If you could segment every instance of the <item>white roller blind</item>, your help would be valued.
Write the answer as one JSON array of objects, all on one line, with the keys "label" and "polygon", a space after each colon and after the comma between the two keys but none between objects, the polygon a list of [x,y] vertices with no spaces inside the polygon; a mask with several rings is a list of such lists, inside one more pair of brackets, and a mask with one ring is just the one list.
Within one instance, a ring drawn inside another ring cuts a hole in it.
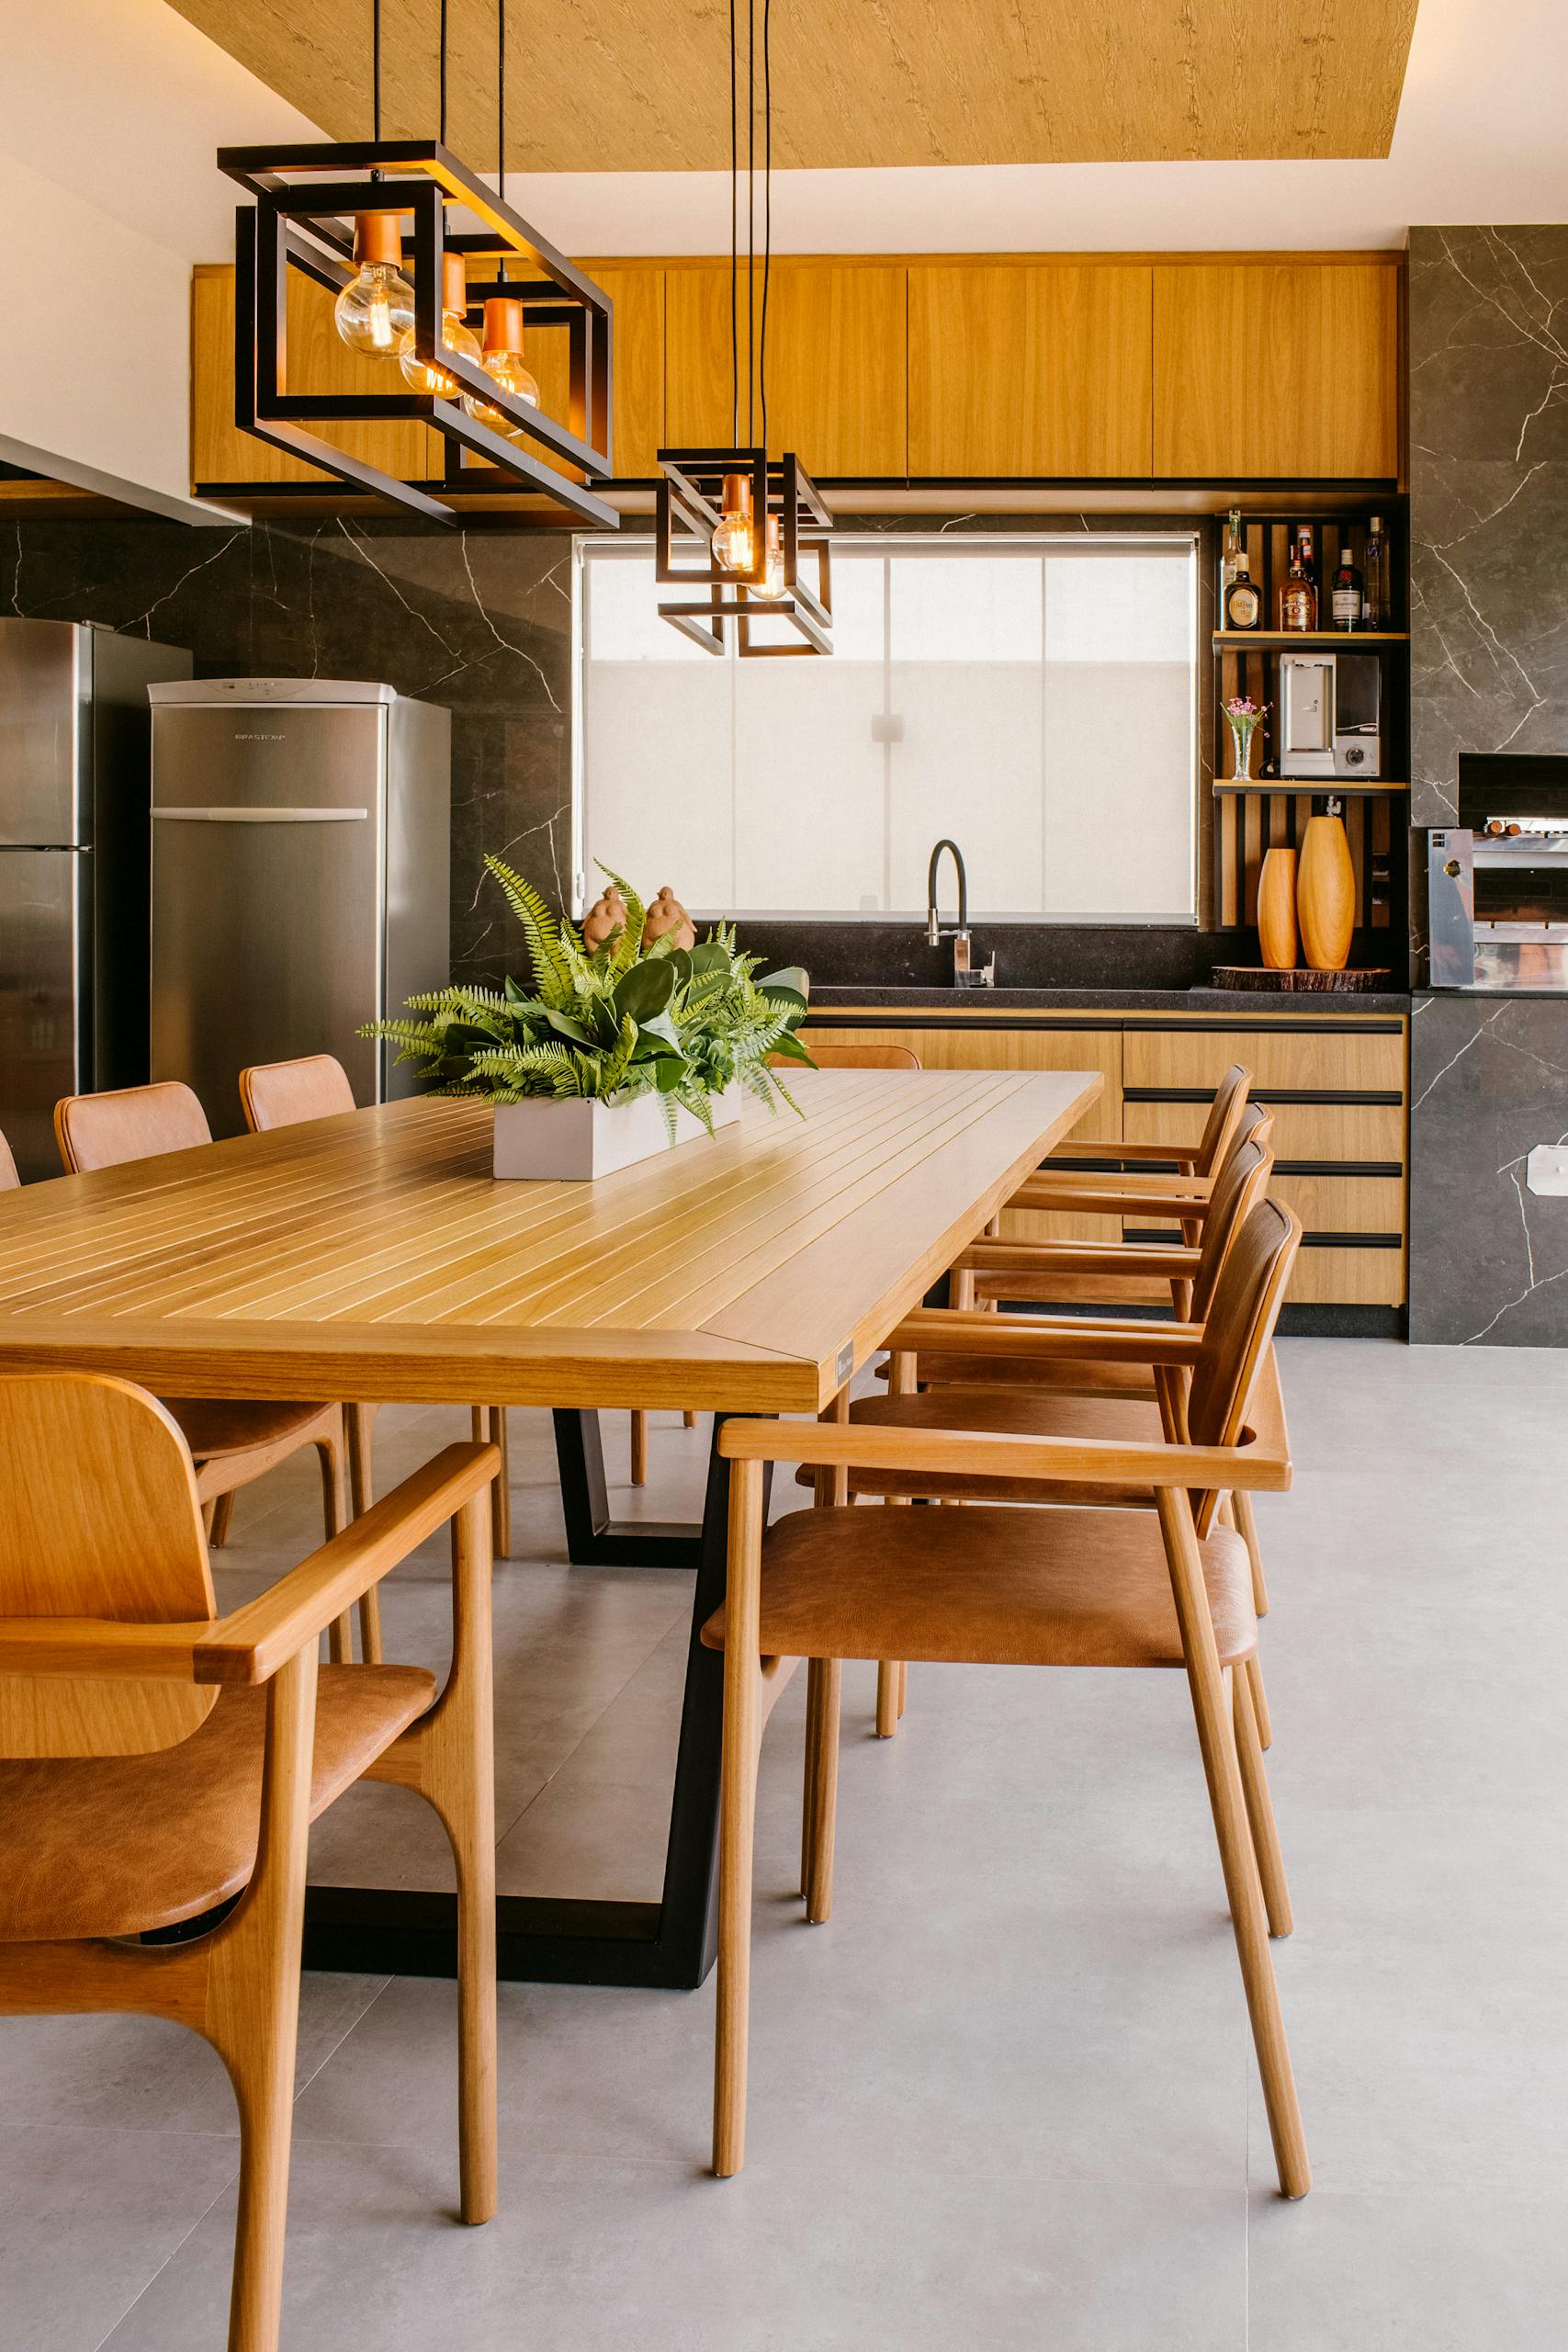
[{"label": "white roller blind", "polygon": [[598,860],[652,888],[667,882],[701,914],[920,915],[932,842],[951,834],[964,851],[976,918],[1122,922],[1194,919],[1197,735],[1196,545],[1189,533],[1162,536],[840,537],[833,551],[834,654],[827,660],[745,661],[705,654],[658,618],[652,553],[646,542],[581,542],[576,865],[596,895]]}]

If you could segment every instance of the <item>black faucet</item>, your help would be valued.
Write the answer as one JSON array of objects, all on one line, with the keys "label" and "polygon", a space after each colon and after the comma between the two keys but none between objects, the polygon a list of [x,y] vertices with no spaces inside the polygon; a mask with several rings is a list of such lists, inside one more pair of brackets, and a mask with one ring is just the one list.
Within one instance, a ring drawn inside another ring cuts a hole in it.
[{"label": "black faucet", "polygon": [[[994,984],[995,956],[984,967],[975,968],[971,962],[971,936],[968,926],[966,870],[958,844],[945,836],[934,845],[928,867],[927,944],[936,947],[943,937],[951,937],[953,944],[953,984],[958,987],[986,986]],[[949,933],[942,929],[937,904],[937,879],[942,852],[951,853],[956,873],[958,890],[957,926]]]}]

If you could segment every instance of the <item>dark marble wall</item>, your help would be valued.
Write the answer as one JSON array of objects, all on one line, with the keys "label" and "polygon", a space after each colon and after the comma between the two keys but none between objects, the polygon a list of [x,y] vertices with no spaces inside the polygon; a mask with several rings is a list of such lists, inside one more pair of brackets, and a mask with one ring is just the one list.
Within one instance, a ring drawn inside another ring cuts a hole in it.
[{"label": "dark marble wall", "polygon": [[[1413,828],[1440,825],[1455,817],[1459,756],[1463,751],[1568,753],[1568,226],[1412,230],[1409,293]],[[1531,1147],[1568,1134],[1568,1000],[1418,996],[1412,1031],[1410,1333],[1414,1340],[1568,1346],[1568,1201],[1528,1193],[1523,1161]],[[1425,840],[1413,834],[1413,978],[1424,980]]]},{"label": "dark marble wall", "polygon": [[[516,962],[515,934],[480,862],[488,851],[505,855],[561,906],[570,898],[571,540],[567,534],[477,519],[464,528],[347,517],[292,522],[283,515],[262,524],[209,530],[140,519],[0,521],[0,611],[94,621],[192,649],[200,673],[375,678],[449,707],[453,715],[453,966],[457,978],[483,978]],[[1196,938],[1190,927],[1098,930],[1007,925],[996,933],[1002,970],[1045,986],[1185,986],[1206,978],[1216,954],[1235,956],[1235,943]],[[918,925],[790,925],[789,954],[825,981],[863,978],[868,950],[886,961],[885,979],[923,976],[931,959]],[[1147,517],[1049,517],[1051,529],[1147,530]],[[942,518],[902,515],[853,519],[848,528],[931,531]],[[957,514],[948,520],[969,530],[1018,530],[1021,517]],[[1202,563],[1201,639],[1212,628],[1213,561]],[[1206,699],[1200,734],[1205,788],[1213,734]],[[1200,790],[1205,876],[1211,796]],[[1199,669],[1208,696],[1211,664]]]},{"label": "dark marble wall", "polygon": [[203,530],[152,520],[0,523],[0,612],[93,621],[192,649],[202,674],[313,675],[376,679],[450,707],[453,715],[453,960],[459,977],[492,970],[507,919],[480,866],[485,852],[502,854],[563,900],[570,883],[570,540],[563,534],[472,526],[461,530],[341,518]]}]

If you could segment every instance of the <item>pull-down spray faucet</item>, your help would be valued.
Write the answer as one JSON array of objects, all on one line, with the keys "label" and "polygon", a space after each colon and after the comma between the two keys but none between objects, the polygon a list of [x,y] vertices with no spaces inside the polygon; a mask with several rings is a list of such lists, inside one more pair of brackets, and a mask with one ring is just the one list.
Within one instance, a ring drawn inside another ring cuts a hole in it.
[{"label": "pull-down spray faucet", "polygon": [[[953,985],[961,988],[994,985],[995,956],[984,967],[976,968],[971,962],[972,939],[968,925],[966,870],[961,851],[954,841],[944,837],[936,842],[929,862],[926,933],[929,945],[937,946],[944,937],[951,937],[953,948]],[[943,851],[951,853],[956,873],[958,898],[956,928],[944,931],[938,913],[937,890],[940,864]]]}]

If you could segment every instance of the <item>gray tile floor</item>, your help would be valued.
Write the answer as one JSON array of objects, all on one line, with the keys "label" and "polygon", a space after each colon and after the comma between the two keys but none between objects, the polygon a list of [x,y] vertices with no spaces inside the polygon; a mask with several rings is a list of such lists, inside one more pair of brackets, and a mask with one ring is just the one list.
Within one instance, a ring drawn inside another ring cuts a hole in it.
[{"label": "gray tile floor", "polygon": [[[1185,1692],[1180,1678],[916,1670],[901,1737],[874,1742],[870,1671],[847,1675],[837,1917],[807,1930],[794,1889],[802,1692],[792,1688],[769,1730],[760,1808],[750,2161],[731,2184],[705,2177],[713,1996],[502,1988],[502,2211],[481,2233],[455,2226],[454,1996],[446,1984],[314,1975],[305,1984],[284,2337],[299,2352],[807,2352],[1052,2346],[1052,2352],[1560,2352],[1568,2340],[1568,2043],[1564,2030],[1568,1359],[1544,1353],[1300,1340],[1284,1349],[1298,1486],[1259,1507],[1275,1605],[1264,1636],[1277,1737],[1271,1765],[1299,1925],[1276,1953],[1318,2183],[1303,2205],[1277,2199]],[[0,2022],[0,2347],[15,2352],[208,2352],[223,2342],[236,2154],[231,2097],[216,2058],[177,2028],[107,2018]],[[501,1881],[517,1892],[657,1892],[690,1585],[680,1576],[564,1568],[545,1417],[513,1416],[519,1558],[498,1583]],[[442,1883],[446,1855],[416,1801],[382,1789],[348,1799],[317,1833],[317,1875]],[[243,1498],[221,1583],[237,1599],[310,1545],[314,1474],[302,1464]],[[385,1604],[390,1647],[438,1659],[446,1634],[445,1564],[434,1548],[399,1575]],[[706,1438],[657,1419],[649,1512],[694,1511]],[[382,1416],[383,1483],[463,1426],[434,1411]]]}]

